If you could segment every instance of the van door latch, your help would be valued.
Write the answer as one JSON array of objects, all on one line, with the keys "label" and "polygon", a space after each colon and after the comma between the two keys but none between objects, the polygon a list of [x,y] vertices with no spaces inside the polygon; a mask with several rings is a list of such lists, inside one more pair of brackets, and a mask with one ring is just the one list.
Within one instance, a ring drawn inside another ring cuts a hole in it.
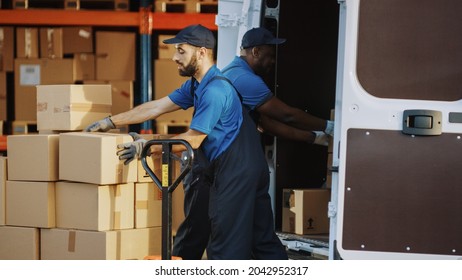
[{"label": "van door latch", "polygon": [[402,132],[405,134],[418,135],[426,136],[435,135],[442,135],[442,115],[441,111],[429,110],[423,110],[419,109],[417,110],[404,110],[403,115],[403,128]]}]

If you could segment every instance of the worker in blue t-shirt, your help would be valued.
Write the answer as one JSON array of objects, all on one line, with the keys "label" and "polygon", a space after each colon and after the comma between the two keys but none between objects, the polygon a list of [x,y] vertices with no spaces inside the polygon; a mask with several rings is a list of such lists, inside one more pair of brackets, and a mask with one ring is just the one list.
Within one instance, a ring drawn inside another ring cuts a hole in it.
[{"label": "worker in blue t-shirt", "polygon": [[[126,112],[115,115],[96,122],[88,126],[84,131],[107,131],[117,126],[144,122],[172,111],[194,107],[194,111],[189,130],[174,137],[187,140],[189,136],[204,136],[204,140],[195,147],[195,156],[192,170],[185,188],[194,187],[195,179],[200,177],[200,184],[207,193],[207,211],[200,219],[208,225],[206,240],[208,258],[214,260],[251,259],[255,245],[254,240],[264,235],[272,245],[264,250],[263,259],[287,259],[287,255],[282,244],[276,235],[271,220],[266,220],[266,215],[272,216],[270,202],[265,200],[269,181],[269,172],[260,143],[255,123],[251,120],[246,110],[242,105],[238,94],[230,82],[223,75],[214,63],[213,49],[215,48],[215,39],[212,32],[201,25],[192,25],[181,30],[175,37],[163,41],[167,44],[175,44],[176,51],[172,59],[178,64],[179,75],[192,77],[166,97],[144,103]],[[128,162],[140,156],[145,140],[134,133],[134,142],[119,144],[118,158]]]},{"label": "worker in blue t-shirt", "polygon": [[[275,63],[276,46],[285,42],[284,38],[276,38],[266,28],[252,28],[245,33],[242,40],[240,56],[236,56],[230,64],[223,68],[222,72],[233,84],[242,97],[242,102],[249,111],[260,130],[273,135],[287,139],[306,142],[310,144],[327,145],[328,139],[333,133],[333,122],[322,119],[309,114],[300,109],[289,106],[276,97],[264,82],[263,77],[270,72]],[[185,219],[178,229],[175,239],[173,253],[186,259],[200,259],[208,242],[210,225],[207,220],[199,218],[207,215],[208,190],[201,183],[201,177],[190,179],[194,184],[185,184]],[[268,252],[273,244],[271,235],[262,235],[255,238],[253,246],[252,257],[256,259],[268,259]],[[256,227],[260,221],[262,226],[269,223],[274,224],[272,212],[267,212],[259,217],[263,220],[256,221]],[[265,201],[264,205],[270,202],[270,197],[268,193],[262,195],[260,202]],[[265,205],[260,209],[267,209]],[[268,192],[269,185],[265,191]]]}]

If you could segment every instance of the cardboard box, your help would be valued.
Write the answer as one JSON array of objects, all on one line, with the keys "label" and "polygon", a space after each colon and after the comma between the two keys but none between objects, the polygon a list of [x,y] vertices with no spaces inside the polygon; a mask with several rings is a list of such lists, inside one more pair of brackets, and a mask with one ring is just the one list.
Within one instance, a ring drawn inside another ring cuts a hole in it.
[{"label": "cardboard box", "polygon": [[326,189],[283,189],[282,231],[292,233],[303,235],[310,234],[320,234],[329,232],[328,204],[330,200],[330,190]]},{"label": "cardboard box", "polygon": [[40,260],[40,231],[38,228],[22,227],[4,226],[0,226],[0,260]]},{"label": "cardboard box", "polygon": [[8,180],[6,183],[6,224],[12,226],[19,226],[43,228],[52,228],[56,226],[55,201],[55,182],[41,182],[19,181],[12,181]]},{"label": "cardboard box", "polygon": [[72,182],[62,182],[57,182],[56,193],[56,212],[58,213],[56,224],[58,228],[101,231],[134,228],[134,196],[134,183],[121,184],[115,185],[100,185]]},{"label": "cardboard box", "polygon": [[117,150],[117,145],[133,141],[132,137],[127,134],[98,133],[74,132],[60,133],[59,156],[59,176],[60,180],[64,180],[102,185],[127,183],[130,182],[136,182],[137,178],[137,161],[131,161],[128,165],[124,165],[124,161],[121,161],[116,154]]},{"label": "cardboard box", "polygon": [[88,53],[94,53],[93,34],[92,27],[88,26],[75,26],[71,27],[62,27],[63,33],[63,54]]},{"label": "cardboard box", "polygon": [[167,44],[163,43],[164,40],[169,39],[175,36],[176,35],[167,35],[159,34],[158,37],[158,59],[161,60],[161,59],[172,60],[173,57],[176,51],[175,44]]},{"label": "cardboard box", "polygon": [[89,231],[58,229],[41,229],[41,260],[126,260],[143,259],[145,256],[161,254],[161,227],[153,227],[155,228],[135,229],[131,229],[112,231]]},{"label": "cardboard box", "polygon": [[7,135],[8,147],[8,180],[17,181],[57,181],[59,178],[59,165],[58,161],[59,141],[59,135],[24,134],[26,135]]},{"label": "cardboard box", "polygon": [[7,120],[7,89],[6,72],[1,72],[0,70],[0,120]]},{"label": "cardboard box", "polygon": [[5,225],[6,214],[6,201],[5,197],[6,193],[6,181],[8,180],[7,173],[7,157],[0,156],[0,226]]},{"label": "cardboard box", "polygon": [[39,58],[39,29],[36,27],[16,27],[16,58]]},{"label": "cardboard box", "polygon": [[89,80],[84,82],[84,84],[110,84],[112,87],[112,115],[115,115],[124,112],[128,111],[134,107],[134,102],[133,81],[115,80]]},{"label": "cardboard box", "polygon": [[74,60],[65,58],[66,59],[15,59],[15,91],[14,95],[15,99],[15,120],[26,121],[35,121],[37,117],[37,112],[36,108],[37,104],[36,93],[36,85],[42,85],[65,84],[72,84],[75,82],[74,69]]},{"label": "cardboard box", "polygon": [[110,85],[85,85],[70,84],[66,85],[37,85],[37,127],[38,131],[45,130],[72,131],[78,130],[82,130],[91,123],[103,119],[111,114],[111,107],[112,101]]},{"label": "cardboard box", "polygon": [[[176,89],[180,87],[188,78],[179,75],[176,63],[170,59],[159,59],[154,61],[154,91],[155,99],[159,99],[163,97],[167,96]],[[190,108],[186,110],[179,110],[162,115],[155,119],[157,122],[170,121],[181,123],[190,123],[194,109]]]},{"label": "cardboard box", "polygon": [[45,27],[39,28],[40,44],[40,58],[48,58],[52,59],[59,58],[63,58],[63,28]]},{"label": "cardboard box", "polygon": [[135,183],[135,228],[144,228],[151,227],[162,226],[162,194],[158,187],[152,182],[148,183]]},{"label": "cardboard box", "polygon": [[15,44],[14,37],[14,28],[12,27],[0,26],[0,71],[6,72],[14,70],[14,48]]},{"label": "cardboard box", "polygon": [[134,32],[97,31],[95,35],[96,39],[96,80],[135,80],[136,78],[135,64],[136,46],[135,41],[136,37]]},{"label": "cardboard box", "polygon": [[90,53],[78,53],[74,54],[74,64],[75,80],[77,81],[94,80],[96,75],[95,70],[96,67],[95,62],[95,55]]}]

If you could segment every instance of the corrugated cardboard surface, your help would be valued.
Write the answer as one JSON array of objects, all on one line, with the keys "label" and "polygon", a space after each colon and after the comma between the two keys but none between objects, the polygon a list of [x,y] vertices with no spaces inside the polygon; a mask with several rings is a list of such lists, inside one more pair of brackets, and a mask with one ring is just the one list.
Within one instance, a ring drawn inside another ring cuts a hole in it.
[{"label": "corrugated cardboard surface", "polygon": [[4,226],[0,226],[0,260],[40,260],[40,231],[38,228],[24,227]]},{"label": "corrugated cardboard surface", "polygon": [[42,27],[39,29],[40,43],[40,58],[48,58],[52,59],[57,58],[63,58],[63,29],[61,28]]},{"label": "corrugated cardboard surface", "polygon": [[117,145],[133,141],[133,138],[127,134],[98,133],[74,132],[60,133],[59,158],[59,176],[60,180],[64,180],[102,185],[111,184],[117,184],[137,181],[137,160],[131,161],[128,165],[124,165],[124,162],[119,160],[117,153]]},{"label": "corrugated cardboard surface", "polygon": [[24,135],[7,135],[8,147],[8,179],[18,181],[57,181],[59,178],[59,165],[58,161],[59,157],[58,153],[59,149],[59,135],[26,134]]},{"label": "corrugated cardboard surface", "polygon": [[110,84],[112,87],[112,116],[129,110],[133,108],[134,102],[133,81],[115,80],[89,80],[84,82],[84,84]]},{"label": "corrugated cardboard surface", "polygon": [[0,53],[0,71],[14,71],[14,48],[15,44],[14,39],[14,27],[9,27],[3,26],[5,27],[0,27],[0,46],[1,44]]},{"label": "corrugated cardboard surface", "polygon": [[36,91],[36,85],[70,84],[75,83],[74,66],[74,59],[29,59],[19,58],[15,60],[15,91],[14,95],[15,101],[15,120],[28,121],[35,121],[37,117],[37,112],[36,108],[37,104]]},{"label": "corrugated cardboard surface", "polygon": [[85,53],[94,53],[93,38],[93,32],[92,27],[88,26],[77,26],[75,27],[63,27],[63,50],[64,54]]},{"label": "corrugated cardboard surface", "polygon": [[120,229],[128,229],[134,227],[134,183],[121,184],[117,185],[100,185],[72,182],[57,182],[56,197],[57,227],[61,228],[102,231]]},{"label": "corrugated cardboard surface", "polygon": [[135,183],[135,228],[142,228],[158,226],[162,226],[162,194],[158,187],[152,182],[150,183]]},{"label": "corrugated cardboard surface", "polygon": [[7,120],[7,89],[6,72],[4,72],[0,71],[0,120]]},{"label": "corrugated cardboard surface", "polygon": [[5,202],[6,202],[5,198],[6,182],[8,178],[7,177],[7,157],[0,156],[0,226],[5,225],[5,220],[6,216],[5,212],[6,208]]},{"label": "corrugated cardboard surface", "polygon": [[134,32],[97,31],[95,34],[96,42],[96,80],[135,80],[135,57],[136,51],[135,36]]},{"label": "corrugated cardboard surface", "polygon": [[69,131],[82,130],[90,124],[111,115],[111,107],[112,101],[110,85],[75,85],[70,84],[66,85],[37,85],[37,128],[39,131],[44,130],[54,130]]},{"label": "corrugated cardboard surface", "polygon": [[89,231],[58,229],[41,229],[41,260],[127,260],[142,259],[146,256],[151,255],[157,255],[161,253],[161,227],[152,227],[154,228],[136,229],[131,229],[112,231]]},{"label": "corrugated cardboard surface", "polygon": [[39,29],[36,27],[16,27],[16,58],[39,58]]},{"label": "corrugated cardboard surface", "polygon": [[22,226],[29,227],[50,228],[55,227],[56,223],[55,216],[55,182],[44,182],[6,181],[6,224],[12,226]]},{"label": "corrugated cardboard surface", "polygon": [[291,233],[302,234],[314,234],[329,233],[329,220],[327,211],[330,198],[330,189],[283,189],[282,231]]}]

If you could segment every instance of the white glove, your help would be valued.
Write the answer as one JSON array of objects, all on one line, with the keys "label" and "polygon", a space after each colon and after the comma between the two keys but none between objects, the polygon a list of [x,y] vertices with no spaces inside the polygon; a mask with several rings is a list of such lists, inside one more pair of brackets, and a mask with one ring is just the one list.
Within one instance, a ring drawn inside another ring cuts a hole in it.
[{"label": "white glove", "polygon": [[328,146],[329,142],[329,135],[322,131],[313,131],[313,134],[314,132],[316,136],[314,141],[313,144],[321,145],[324,146]]},{"label": "white glove", "polygon": [[324,132],[332,137],[333,137],[334,129],[334,121],[332,121],[328,120],[327,123],[326,127],[324,131]]},{"label": "white glove", "polygon": [[126,143],[120,144],[116,147],[118,148],[117,155],[119,156],[119,160],[125,160],[123,165],[128,165],[132,160],[136,158],[140,158],[143,148],[147,140],[143,139],[140,135],[134,132],[130,132],[129,135],[131,135],[134,141]]},{"label": "white glove", "polygon": [[84,129],[85,132],[105,132],[110,130],[111,129],[115,129],[115,126],[110,117],[107,117],[103,119],[93,123]]}]

